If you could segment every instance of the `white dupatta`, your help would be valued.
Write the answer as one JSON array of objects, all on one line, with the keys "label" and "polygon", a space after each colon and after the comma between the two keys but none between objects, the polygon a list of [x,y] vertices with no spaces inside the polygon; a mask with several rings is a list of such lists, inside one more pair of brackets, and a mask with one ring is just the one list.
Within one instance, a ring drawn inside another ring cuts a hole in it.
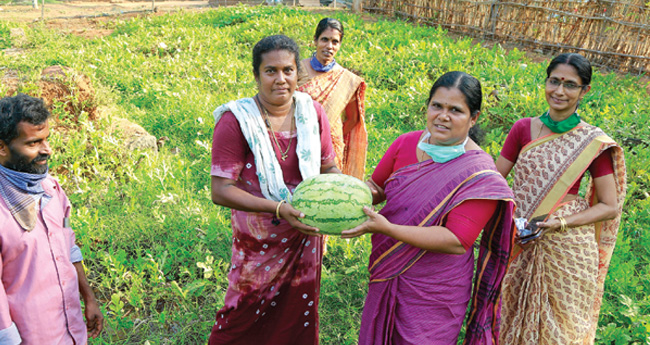
[{"label": "white dupatta", "polygon": [[[230,111],[235,115],[244,136],[254,156],[256,168],[262,194],[268,199],[278,201],[282,200],[291,201],[291,193],[284,182],[282,171],[276,156],[262,116],[253,98],[244,98],[236,101],[232,101],[218,107],[213,113],[216,125],[226,111]],[[297,144],[296,151],[299,161],[299,169],[303,179],[320,174],[321,162],[321,145],[318,119],[311,96],[305,93],[295,91],[293,96],[295,103],[295,110],[294,114],[297,133]]]}]

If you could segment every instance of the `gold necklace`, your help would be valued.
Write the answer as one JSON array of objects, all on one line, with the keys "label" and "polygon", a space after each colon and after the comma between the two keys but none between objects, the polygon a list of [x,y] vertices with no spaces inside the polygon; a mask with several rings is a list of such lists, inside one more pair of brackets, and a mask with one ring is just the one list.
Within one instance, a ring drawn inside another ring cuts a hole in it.
[{"label": "gold necklace", "polygon": [[[265,117],[265,123],[267,127],[271,132],[271,136],[281,155],[281,160],[284,161],[288,158],[288,153],[291,147],[293,136],[290,135],[289,143],[285,151],[283,153],[278,140],[275,134],[275,132],[270,122],[269,115],[267,110],[262,104],[257,95],[255,96],[256,100],[262,109]],[[293,130],[294,124],[294,116],[290,116],[292,111],[294,108],[294,103],[292,102],[291,108],[288,114],[291,118],[291,122],[290,131]]]}]

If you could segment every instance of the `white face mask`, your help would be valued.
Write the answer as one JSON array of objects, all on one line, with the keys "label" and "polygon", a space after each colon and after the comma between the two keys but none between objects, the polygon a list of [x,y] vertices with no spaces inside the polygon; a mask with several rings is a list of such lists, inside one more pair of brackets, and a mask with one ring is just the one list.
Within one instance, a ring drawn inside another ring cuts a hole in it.
[{"label": "white face mask", "polygon": [[418,144],[418,148],[426,153],[431,157],[434,162],[439,163],[444,163],[454,159],[464,154],[465,152],[465,146],[468,141],[469,137],[466,138],[463,143],[453,146],[443,146],[430,144],[425,141],[432,135],[427,131],[426,135],[423,138]]}]

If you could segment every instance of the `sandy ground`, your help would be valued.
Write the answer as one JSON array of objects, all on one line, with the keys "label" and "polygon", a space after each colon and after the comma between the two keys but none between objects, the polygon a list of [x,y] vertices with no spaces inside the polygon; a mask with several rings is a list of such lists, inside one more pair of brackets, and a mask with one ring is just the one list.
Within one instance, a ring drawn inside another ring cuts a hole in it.
[{"label": "sandy ground", "polygon": [[[141,15],[159,15],[163,13],[182,10],[189,11],[206,11],[211,8],[206,0],[199,1],[195,0],[179,1],[155,1],[155,3],[142,1],[137,2],[119,0],[115,1],[71,1],[52,4],[46,3],[44,8],[33,9],[31,5],[24,4],[18,5],[0,5],[0,21],[24,22],[29,24],[44,20],[48,28],[89,38],[105,36],[110,34],[112,30],[107,28],[106,23],[117,17],[133,17]],[[304,8],[325,14],[329,12],[344,9],[329,7],[320,7],[319,0],[296,0],[297,4]],[[294,0],[284,0],[288,5],[292,5]],[[154,13],[150,12],[155,8]]]},{"label": "sandy ground", "polygon": [[[59,31],[68,34],[73,34],[88,38],[102,37],[111,34],[112,29],[108,29],[106,23],[118,17],[132,17],[140,15],[151,15],[152,2],[121,2],[101,1],[89,2],[76,1],[51,4],[46,3],[44,8],[35,9],[27,5],[6,5],[0,6],[0,21],[4,20],[16,22],[33,23],[40,21],[44,18],[45,25],[50,29]],[[181,9],[195,11],[209,10],[208,1],[155,1],[156,15]]]},{"label": "sandy ground", "polygon": [[[44,8],[35,9],[31,6],[26,4],[16,5],[11,4],[7,5],[0,5],[0,20],[16,21],[21,22],[32,22],[40,20],[42,17],[46,20],[77,19],[81,16],[86,18],[128,14],[150,11],[154,6],[157,12],[164,12],[177,11],[181,9],[190,10],[204,10],[210,7],[207,0],[201,1],[194,0],[180,1],[146,1],[139,1],[135,2],[118,0],[116,1],[71,1],[52,4],[46,3]],[[317,9],[320,5],[318,0],[296,0],[296,3],[304,7]],[[295,0],[285,0],[286,5],[292,5]],[[328,9],[333,9],[331,4]]]},{"label": "sandy ground", "polygon": [[[61,19],[69,19],[80,16],[97,17],[129,13],[136,11],[146,11],[152,9],[152,2],[112,2],[108,1],[86,2],[65,2],[54,4],[45,4],[44,8],[34,9],[30,6],[22,5],[8,5],[0,6],[0,20],[4,20],[26,22],[32,22],[41,19],[42,14],[46,20]],[[155,4],[156,10],[162,12],[182,9],[199,9],[208,7],[208,1],[157,1]]]},{"label": "sandy ground", "polygon": [[[143,15],[159,15],[164,13],[182,10],[189,11],[206,11],[211,8],[206,0],[199,1],[195,0],[179,1],[154,1],[156,3],[140,1],[135,2],[118,0],[119,1],[73,1],[50,4],[46,3],[44,8],[33,9],[31,5],[24,4],[18,5],[0,5],[0,21],[24,22],[29,24],[39,22],[43,18],[48,28],[70,34],[91,38],[109,35],[113,29],[108,29],[106,23],[118,17],[125,18]],[[335,9],[331,6],[327,8],[320,7],[319,0],[296,0],[297,4],[306,9],[324,13],[343,9],[339,8]],[[285,0],[289,5],[293,4],[293,0]],[[155,8],[154,13],[151,8]]]}]

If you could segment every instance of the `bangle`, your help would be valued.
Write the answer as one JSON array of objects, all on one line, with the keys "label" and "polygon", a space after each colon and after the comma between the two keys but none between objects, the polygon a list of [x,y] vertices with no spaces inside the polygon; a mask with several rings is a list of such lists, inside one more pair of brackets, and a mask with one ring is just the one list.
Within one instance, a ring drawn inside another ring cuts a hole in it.
[{"label": "bangle", "polygon": [[281,219],[279,212],[282,204],[286,202],[286,200],[281,200],[277,205],[275,214],[277,219]]},{"label": "bangle", "polygon": [[568,226],[566,221],[564,217],[560,216],[556,217],[560,222],[561,223],[560,230],[561,232],[565,232],[567,230]]}]

